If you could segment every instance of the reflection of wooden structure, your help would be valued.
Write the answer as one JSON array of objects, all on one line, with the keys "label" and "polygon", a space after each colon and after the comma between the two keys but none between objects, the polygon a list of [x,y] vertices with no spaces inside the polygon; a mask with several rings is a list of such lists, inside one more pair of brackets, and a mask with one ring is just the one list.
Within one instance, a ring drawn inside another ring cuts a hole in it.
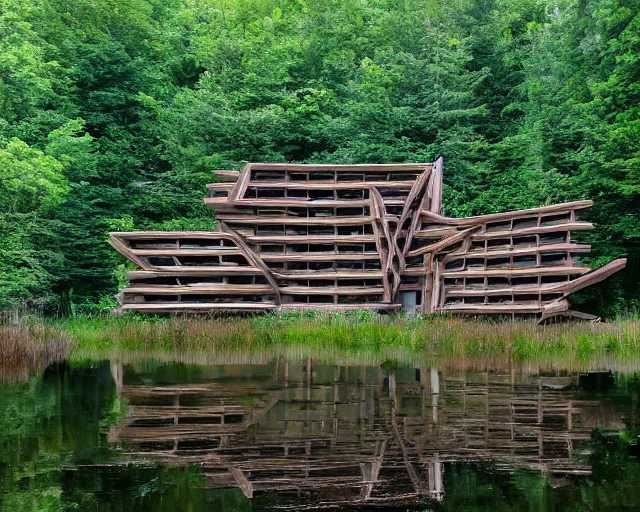
[{"label": "reflection of wooden structure", "polygon": [[122,291],[123,308],[149,312],[258,311],[273,309],[399,309],[428,312],[534,314],[546,317],[557,315],[587,316],[570,311],[566,295],[601,280],[625,266],[625,260],[618,260],[594,272],[580,263],[578,255],[589,252],[590,246],[573,241],[570,232],[593,228],[590,223],[577,221],[576,212],[592,205],[589,200],[505,213],[457,219],[442,216],[442,158],[431,164],[341,165],[247,164],[241,172],[217,171],[218,182],[207,185],[212,195],[204,201],[217,212],[218,232],[145,232],[111,233],[110,244],[142,269],[128,273],[130,285]]},{"label": "reflection of wooden structure", "polygon": [[119,392],[131,404],[131,414],[110,438],[120,440],[133,458],[151,458],[173,464],[199,464],[212,487],[239,487],[249,498],[276,491],[284,507],[288,503],[331,506],[414,502],[423,499],[441,500],[445,492],[443,478],[447,463],[465,461],[492,461],[502,470],[521,469],[539,471],[552,475],[589,474],[589,465],[574,458],[585,450],[594,421],[586,412],[603,406],[599,402],[582,399],[575,387],[578,376],[557,377],[469,372],[446,375],[434,369],[402,369],[385,371],[378,368],[316,366],[309,360],[296,364],[278,360],[271,365],[272,379],[256,382],[251,380],[252,367],[243,367],[243,379],[170,386],[123,385]]}]

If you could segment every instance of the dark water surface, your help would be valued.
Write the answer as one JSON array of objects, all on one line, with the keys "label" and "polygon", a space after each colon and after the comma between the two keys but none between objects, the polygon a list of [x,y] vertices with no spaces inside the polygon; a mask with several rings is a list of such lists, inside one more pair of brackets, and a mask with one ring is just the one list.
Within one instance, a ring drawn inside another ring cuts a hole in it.
[{"label": "dark water surface", "polygon": [[26,381],[0,385],[0,510],[175,511],[298,510],[304,509],[545,511],[550,510],[640,510],[639,405],[640,376],[632,367],[580,371],[509,368],[482,370],[398,367],[397,363],[361,367],[320,364],[311,359],[277,357],[261,364],[200,365],[146,360],[128,363],[119,360],[56,364]]}]

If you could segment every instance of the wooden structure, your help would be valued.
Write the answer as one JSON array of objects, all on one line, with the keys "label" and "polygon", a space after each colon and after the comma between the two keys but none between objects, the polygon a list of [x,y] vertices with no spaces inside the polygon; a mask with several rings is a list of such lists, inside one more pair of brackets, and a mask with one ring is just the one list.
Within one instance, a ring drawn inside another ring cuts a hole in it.
[{"label": "wooden structure", "polygon": [[250,499],[277,492],[279,508],[299,510],[303,503],[308,509],[413,503],[423,500],[442,500],[445,492],[444,475],[451,463],[488,461],[506,473],[518,470],[539,472],[560,479],[568,475],[590,475],[588,457],[591,431],[596,427],[623,428],[625,422],[611,406],[579,390],[577,373],[560,376],[509,372],[444,372],[434,368],[407,368],[387,370],[373,367],[342,367],[317,365],[310,359],[293,363],[281,357],[266,365],[226,365],[215,368],[216,380],[201,379],[194,383],[155,385],[119,383],[118,394],[130,405],[130,414],[109,433],[111,442],[121,443],[124,452],[133,460],[150,459],[176,465],[195,464],[201,466],[211,488],[237,487]]},{"label": "wooden structure", "polygon": [[341,165],[247,164],[242,171],[215,171],[218,182],[207,185],[211,195],[203,201],[216,210],[217,231],[195,232],[138,232],[112,233],[109,243],[141,269],[127,273],[130,284],[121,293],[122,308],[150,312],[263,311],[273,309],[306,309],[339,310],[366,308],[428,313],[442,311],[466,314],[529,314],[544,318],[557,315],[591,316],[571,311],[566,297],[572,292],[603,279],[624,267],[627,260],[619,259],[593,272],[580,262],[579,255],[589,252],[591,246],[575,242],[571,232],[592,229],[594,225],[577,220],[578,212],[593,205],[591,201],[578,201],[525,210],[465,218],[451,218],[442,216],[442,157],[431,164]]}]

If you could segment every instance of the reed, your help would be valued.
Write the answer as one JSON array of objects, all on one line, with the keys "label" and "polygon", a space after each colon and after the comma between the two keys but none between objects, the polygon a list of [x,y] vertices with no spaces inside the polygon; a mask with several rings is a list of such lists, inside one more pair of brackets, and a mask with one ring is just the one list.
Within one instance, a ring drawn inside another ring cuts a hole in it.
[{"label": "reed", "polygon": [[171,317],[157,320],[132,317],[81,318],[67,321],[57,326],[76,341],[76,349],[121,350],[140,352],[197,352],[251,350],[258,352],[291,347],[331,353],[354,351],[364,351],[381,356],[391,348],[418,354],[422,357],[444,359],[506,357],[518,362],[539,360],[545,358],[593,359],[597,355],[613,355],[626,358],[638,356],[638,337],[640,333],[640,319],[637,314],[626,314],[609,323],[570,322],[538,326],[533,320],[497,321],[469,319],[446,316],[408,317],[401,315],[378,315],[367,312],[354,312],[331,314],[297,312],[253,317],[201,318]]},{"label": "reed", "polygon": [[62,330],[52,328],[44,324],[24,325],[0,325],[0,382],[15,382],[27,380],[34,373],[42,370],[51,363],[64,360],[67,356],[72,343],[70,336]]}]

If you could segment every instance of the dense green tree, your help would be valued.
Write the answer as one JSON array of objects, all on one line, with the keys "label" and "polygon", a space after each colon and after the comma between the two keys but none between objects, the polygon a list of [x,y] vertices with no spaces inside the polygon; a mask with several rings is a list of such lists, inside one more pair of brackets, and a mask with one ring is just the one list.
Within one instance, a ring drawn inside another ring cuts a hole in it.
[{"label": "dense green tree", "polygon": [[590,238],[595,266],[624,254],[632,258],[626,274],[582,295],[583,300],[610,314],[638,302],[640,114],[640,35],[640,0],[459,0],[443,3],[426,0],[329,0],[97,0],[92,2],[63,0],[0,0],[0,222],[4,235],[0,241],[0,309],[25,303],[38,304],[52,311],[72,311],[74,305],[90,305],[116,292],[115,269],[123,263],[104,242],[109,229],[213,227],[214,215],[200,201],[214,168],[240,168],[245,161],[354,162],[430,161],[440,154],[445,155],[445,206],[449,215],[471,215],[590,197],[597,205],[589,215],[600,227]]}]

